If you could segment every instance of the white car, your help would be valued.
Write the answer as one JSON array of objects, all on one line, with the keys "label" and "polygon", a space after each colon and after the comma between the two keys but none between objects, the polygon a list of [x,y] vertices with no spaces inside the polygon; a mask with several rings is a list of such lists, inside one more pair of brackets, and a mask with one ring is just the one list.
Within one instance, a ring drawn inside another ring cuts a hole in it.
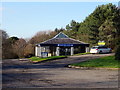
[{"label": "white car", "polygon": [[93,46],[90,51],[90,53],[94,53],[92,54],[97,53],[110,53],[111,52],[111,48],[107,48],[106,46]]}]

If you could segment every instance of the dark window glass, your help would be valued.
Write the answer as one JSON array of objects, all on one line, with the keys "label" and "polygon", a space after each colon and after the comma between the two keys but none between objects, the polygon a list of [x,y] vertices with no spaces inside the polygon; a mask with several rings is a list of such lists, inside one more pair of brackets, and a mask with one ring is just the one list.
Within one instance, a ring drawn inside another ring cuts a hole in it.
[{"label": "dark window glass", "polygon": [[92,47],[92,49],[98,49],[98,47]]}]

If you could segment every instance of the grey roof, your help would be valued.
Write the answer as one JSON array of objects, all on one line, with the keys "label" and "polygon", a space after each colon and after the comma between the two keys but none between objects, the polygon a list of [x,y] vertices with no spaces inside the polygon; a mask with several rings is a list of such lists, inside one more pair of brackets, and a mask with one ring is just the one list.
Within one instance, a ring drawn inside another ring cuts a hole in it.
[{"label": "grey roof", "polygon": [[55,39],[51,39],[41,43],[39,44],[88,44],[83,42],[70,38],[53,38]]},{"label": "grey roof", "polygon": [[53,38],[48,40],[41,43],[39,44],[88,44],[81,41],[70,38],[66,35],[62,33],[60,33],[58,34],[54,37]]}]

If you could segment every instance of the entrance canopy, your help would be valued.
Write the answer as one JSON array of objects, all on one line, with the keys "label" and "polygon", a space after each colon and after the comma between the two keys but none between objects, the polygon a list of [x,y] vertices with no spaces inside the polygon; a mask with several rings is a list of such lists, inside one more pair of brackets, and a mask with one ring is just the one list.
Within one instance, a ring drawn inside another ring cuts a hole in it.
[{"label": "entrance canopy", "polygon": [[42,54],[49,53],[45,55],[52,56],[67,55],[74,55],[72,54],[76,53],[76,51],[80,53],[81,52],[85,52],[87,46],[88,48],[89,46],[89,44],[87,43],[85,43],[81,41],[70,38],[66,35],[63,33],[61,32],[54,37],[53,38],[38,44],[36,44],[36,51],[35,49],[36,53],[36,56],[40,56],[40,57],[44,55]]}]

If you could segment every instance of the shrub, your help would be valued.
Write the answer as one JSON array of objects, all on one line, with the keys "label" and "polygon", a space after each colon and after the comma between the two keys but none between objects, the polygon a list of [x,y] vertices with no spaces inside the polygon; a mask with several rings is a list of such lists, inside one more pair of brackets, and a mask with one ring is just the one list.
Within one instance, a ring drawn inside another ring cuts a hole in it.
[{"label": "shrub", "polygon": [[120,60],[120,45],[118,45],[116,49],[115,56],[115,60]]}]

